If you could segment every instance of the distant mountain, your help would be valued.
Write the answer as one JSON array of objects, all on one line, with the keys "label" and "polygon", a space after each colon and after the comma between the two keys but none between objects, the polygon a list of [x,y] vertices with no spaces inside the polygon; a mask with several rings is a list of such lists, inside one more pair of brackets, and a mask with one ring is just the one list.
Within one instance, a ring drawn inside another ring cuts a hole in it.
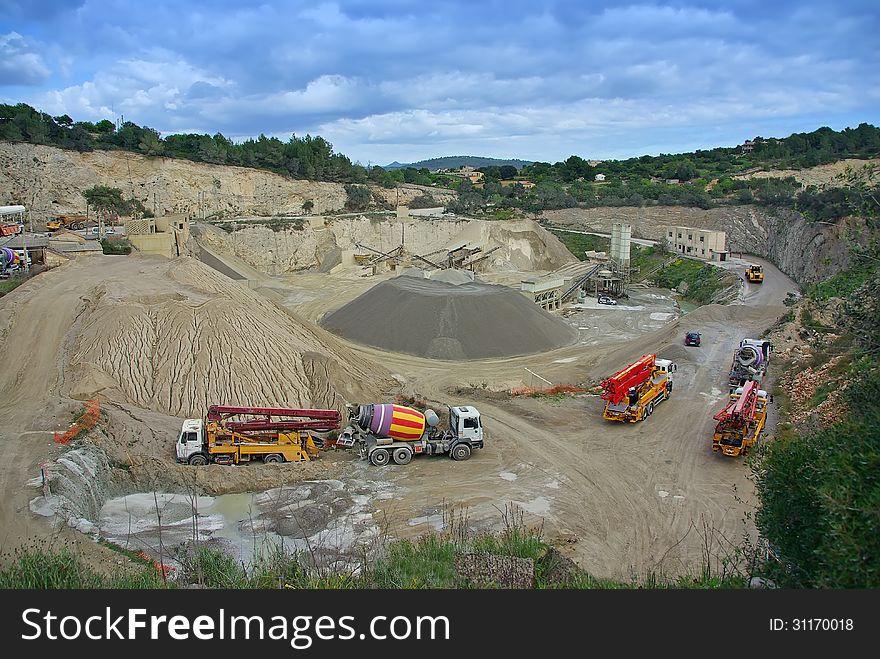
[{"label": "distant mountain", "polygon": [[443,169],[456,169],[462,166],[470,166],[476,168],[482,167],[512,165],[518,169],[526,165],[532,164],[532,161],[528,161],[516,159],[498,159],[489,157],[469,156],[448,156],[429,159],[411,163],[400,163],[396,161],[384,167],[385,170],[401,168],[426,168],[430,170]]}]

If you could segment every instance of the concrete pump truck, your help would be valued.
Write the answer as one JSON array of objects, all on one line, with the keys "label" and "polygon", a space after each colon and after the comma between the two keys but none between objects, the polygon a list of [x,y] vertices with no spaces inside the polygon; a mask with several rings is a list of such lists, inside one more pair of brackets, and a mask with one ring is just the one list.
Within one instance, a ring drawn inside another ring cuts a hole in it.
[{"label": "concrete pump truck", "polygon": [[606,420],[636,423],[643,420],[652,414],[656,405],[668,399],[673,389],[672,375],[677,369],[676,364],[669,360],[656,358],[655,353],[644,356],[635,362],[601,382],[602,391],[601,398],[606,401],[603,416]]}]

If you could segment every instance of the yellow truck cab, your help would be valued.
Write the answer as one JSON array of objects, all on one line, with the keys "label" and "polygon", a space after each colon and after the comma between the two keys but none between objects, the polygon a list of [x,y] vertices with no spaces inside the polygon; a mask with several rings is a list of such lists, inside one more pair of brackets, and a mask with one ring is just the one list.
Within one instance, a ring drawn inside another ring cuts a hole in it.
[{"label": "yellow truck cab", "polygon": [[762,270],[762,265],[752,264],[745,270],[746,279],[751,283],[762,283],[764,278],[764,274]]}]

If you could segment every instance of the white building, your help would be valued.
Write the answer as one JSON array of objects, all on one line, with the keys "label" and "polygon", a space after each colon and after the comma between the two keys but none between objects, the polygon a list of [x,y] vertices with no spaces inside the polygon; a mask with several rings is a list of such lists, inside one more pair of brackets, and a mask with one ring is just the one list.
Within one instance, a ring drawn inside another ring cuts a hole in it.
[{"label": "white building", "polygon": [[668,248],[675,253],[698,258],[709,261],[726,261],[729,254],[726,247],[726,232],[689,227],[677,226],[666,226],[665,231],[665,238]]}]

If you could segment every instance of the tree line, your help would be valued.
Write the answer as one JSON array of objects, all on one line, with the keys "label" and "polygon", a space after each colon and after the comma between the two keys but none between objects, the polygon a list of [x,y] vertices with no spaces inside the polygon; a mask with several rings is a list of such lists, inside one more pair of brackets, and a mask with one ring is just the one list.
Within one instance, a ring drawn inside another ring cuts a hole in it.
[{"label": "tree line", "polygon": [[154,129],[127,121],[118,126],[107,119],[97,122],[75,121],[67,115],[52,116],[22,103],[15,105],[0,104],[0,140],[29,142],[85,152],[100,149],[133,151],[147,156],[163,156],[221,165],[231,165],[264,169],[295,178],[323,181],[365,183],[368,179],[366,169],[342,154],[335,153],[331,144],[320,136],[291,137],[287,142],[263,135],[237,143],[221,134],[174,134],[163,137]]}]

